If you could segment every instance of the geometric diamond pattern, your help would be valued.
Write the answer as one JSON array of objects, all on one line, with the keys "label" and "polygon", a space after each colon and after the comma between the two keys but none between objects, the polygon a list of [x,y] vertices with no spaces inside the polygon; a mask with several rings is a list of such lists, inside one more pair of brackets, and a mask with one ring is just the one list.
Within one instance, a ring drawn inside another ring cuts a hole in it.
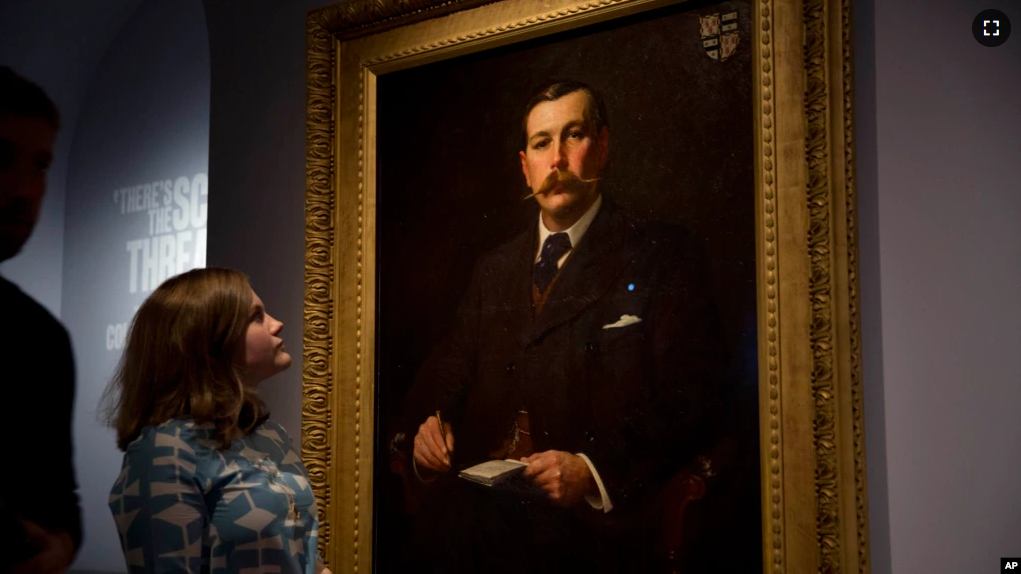
[{"label": "geometric diamond pattern", "polygon": [[205,519],[205,512],[201,509],[196,508],[182,501],[174,504],[159,512],[152,515],[153,518],[165,521],[169,523],[183,528],[196,521]]},{"label": "geometric diamond pattern", "polygon": [[278,574],[282,572],[279,566],[269,566],[262,565],[252,568],[243,568],[239,570],[237,574]]},{"label": "geometric diamond pattern", "polygon": [[317,559],[318,529],[317,512],[306,469],[283,427],[269,420],[248,436],[234,441],[230,449],[219,451],[213,423],[196,424],[191,419],[173,419],[155,427],[147,427],[125,452],[121,471],[110,491],[109,503],[120,537],[128,572],[170,571],[219,574],[246,572],[314,574]]},{"label": "geometric diamond pattern", "polygon": [[260,508],[256,508],[234,520],[234,524],[253,530],[258,533],[263,531],[265,527],[274,521],[277,517],[275,513]]},{"label": "geometric diamond pattern", "polygon": [[279,434],[275,430],[263,428],[261,428],[255,432],[262,436],[269,438],[280,444],[285,444],[285,442]]},{"label": "geometric diamond pattern", "polygon": [[237,546],[236,550],[278,550],[282,549],[282,539],[278,536],[271,537],[265,537],[253,542],[246,544]]},{"label": "geometric diamond pattern", "polygon": [[145,568],[145,563],[144,548],[138,548],[127,551],[125,555],[126,565],[134,571],[136,571],[131,567]]},{"label": "geometric diamond pattern", "polygon": [[131,511],[119,514],[114,517],[119,531],[123,532],[128,530],[139,511],[137,508]]},{"label": "geometric diamond pattern", "polygon": [[300,463],[300,458],[296,452],[290,449],[281,464],[293,464]]}]

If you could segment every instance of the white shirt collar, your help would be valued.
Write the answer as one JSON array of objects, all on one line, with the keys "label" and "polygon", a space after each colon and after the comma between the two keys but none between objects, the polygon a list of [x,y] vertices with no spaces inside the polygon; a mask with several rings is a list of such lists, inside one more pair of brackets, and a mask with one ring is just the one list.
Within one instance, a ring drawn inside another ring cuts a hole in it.
[{"label": "white shirt collar", "polygon": [[[558,266],[562,265],[567,256],[579,243],[591,224],[598,212],[602,201],[600,193],[593,204],[578,221],[574,223],[571,227],[564,231],[568,236],[571,242],[572,249],[559,260]],[[540,212],[539,219],[539,238],[535,261],[538,261],[544,241],[553,233],[546,228]]]}]

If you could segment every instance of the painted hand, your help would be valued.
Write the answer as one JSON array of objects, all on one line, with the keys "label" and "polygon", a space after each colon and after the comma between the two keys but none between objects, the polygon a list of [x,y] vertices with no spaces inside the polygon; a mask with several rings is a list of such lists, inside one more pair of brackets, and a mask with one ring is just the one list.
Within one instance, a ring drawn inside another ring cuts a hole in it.
[{"label": "painted hand", "polygon": [[579,503],[586,494],[598,493],[598,488],[588,466],[583,459],[571,453],[560,451],[546,451],[521,459],[530,465],[523,471],[523,475],[545,491],[552,503],[565,507],[570,507]]},{"label": "painted hand", "polygon": [[454,449],[454,436],[448,423],[443,423],[443,433],[441,431],[437,417],[431,415],[419,428],[414,440],[414,459],[418,469],[426,469],[439,473],[448,472],[451,467],[450,455]]}]

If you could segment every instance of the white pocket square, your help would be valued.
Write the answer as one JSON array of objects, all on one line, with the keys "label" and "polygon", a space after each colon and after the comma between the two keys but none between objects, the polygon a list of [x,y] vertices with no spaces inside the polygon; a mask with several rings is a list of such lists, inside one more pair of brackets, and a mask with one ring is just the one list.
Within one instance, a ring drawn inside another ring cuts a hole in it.
[{"label": "white pocket square", "polygon": [[603,330],[609,329],[625,327],[634,324],[639,323],[643,320],[637,316],[631,315],[622,315],[619,320],[613,323],[602,326]]}]

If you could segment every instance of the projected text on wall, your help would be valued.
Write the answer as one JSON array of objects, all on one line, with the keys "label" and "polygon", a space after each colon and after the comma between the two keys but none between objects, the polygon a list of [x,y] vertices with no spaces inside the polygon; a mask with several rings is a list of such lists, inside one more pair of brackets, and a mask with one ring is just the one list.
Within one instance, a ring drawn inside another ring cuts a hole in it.
[{"label": "projected text on wall", "polygon": [[191,178],[185,176],[118,189],[114,193],[114,200],[118,203],[121,214],[147,217],[149,225],[149,236],[127,241],[126,250],[130,259],[129,293],[148,292],[170,277],[192,268],[205,266],[208,179],[206,173],[200,173]]},{"label": "projected text on wall", "polygon": [[[183,175],[172,179],[164,179],[113,190],[113,201],[122,217],[143,219],[147,225],[147,236],[126,240],[125,257],[129,273],[126,288],[129,294],[148,294],[168,278],[188,270],[205,266],[207,233],[208,178],[206,173],[198,173],[191,177]],[[128,322],[106,325],[106,346],[109,351],[122,349],[128,326]]]}]

